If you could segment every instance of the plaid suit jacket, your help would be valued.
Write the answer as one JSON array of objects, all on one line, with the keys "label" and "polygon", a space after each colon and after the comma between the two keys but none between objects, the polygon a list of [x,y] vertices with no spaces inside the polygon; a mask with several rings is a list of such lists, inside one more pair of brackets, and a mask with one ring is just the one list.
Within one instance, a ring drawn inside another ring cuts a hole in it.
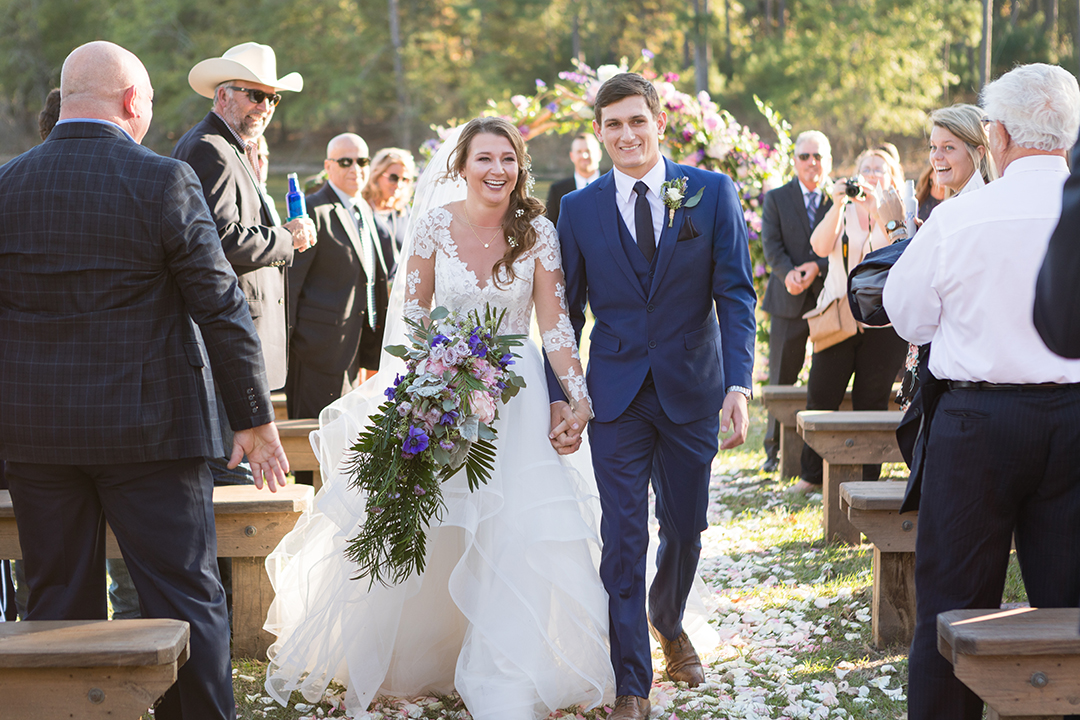
[{"label": "plaid suit jacket", "polygon": [[25,463],[100,464],[153,461],[221,454],[213,392],[206,367],[208,354],[233,427],[238,430],[269,422],[273,416],[258,338],[234,274],[224,256],[197,177],[186,164],[160,156],[130,140],[115,126],[91,122],[59,123],[46,142],[0,167],[0,326],[0,457]]}]

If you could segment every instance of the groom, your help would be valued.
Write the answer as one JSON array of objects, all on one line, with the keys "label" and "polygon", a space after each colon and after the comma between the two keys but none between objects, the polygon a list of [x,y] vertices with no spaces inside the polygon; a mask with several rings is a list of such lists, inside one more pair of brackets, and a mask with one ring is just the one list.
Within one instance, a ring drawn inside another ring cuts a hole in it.
[{"label": "groom", "polygon": [[[580,339],[587,302],[597,318],[591,341],[588,383],[595,415],[590,430],[592,457],[603,512],[600,574],[609,594],[610,642],[618,696],[612,720],[647,718],[653,673],[648,635],[651,630],[663,649],[670,678],[695,686],[704,680],[702,665],[682,626],[683,611],[695,575],[706,518],[710,472],[720,430],[733,433],[720,444],[725,450],[742,444],[746,436],[755,333],[755,293],[752,285],[745,220],[733,182],[725,175],[677,165],[662,157],[658,147],[667,119],[653,85],[637,74],[624,73],[607,80],[596,95],[593,129],[613,161],[614,169],[587,187],[563,198],[558,224],[571,320]],[[656,495],[656,515],[660,525],[656,575],[649,592],[647,617],[645,585],[650,479]],[[581,429],[564,432],[565,402],[552,404],[552,443],[563,452],[576,446]],[[685,177],[683,196],[664,201],[665,188]],[[565,397],[549,369],[550,397]]]}]

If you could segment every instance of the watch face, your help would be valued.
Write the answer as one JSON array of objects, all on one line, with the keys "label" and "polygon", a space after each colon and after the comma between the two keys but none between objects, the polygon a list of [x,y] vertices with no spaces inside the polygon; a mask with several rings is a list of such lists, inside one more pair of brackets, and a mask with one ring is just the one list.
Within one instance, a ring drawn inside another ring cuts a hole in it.
[{"label": "watch face", "polygon": [[899,222],[895,220],[891,220],[886,223],[886,229],[891,232],[896,229],[900,226]]}]

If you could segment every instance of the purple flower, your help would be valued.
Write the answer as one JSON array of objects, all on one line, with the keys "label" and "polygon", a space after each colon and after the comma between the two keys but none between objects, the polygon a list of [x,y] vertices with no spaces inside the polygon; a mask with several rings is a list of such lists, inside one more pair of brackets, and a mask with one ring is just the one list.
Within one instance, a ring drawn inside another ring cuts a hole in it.
[{"label": "purple flower", "polygon": [[414,494],[418,496],[422,496],[426,494],[426,491],[418,483],[413,489]]},{"label": "purple flower", "polygon": [[443,440],[439,442],[439,446],[444,450],[448,451],[448,452],[453,450],[455,446],[454,441],[446,439],[448,440]]},{"label": "purple flower", "polygon": [[453,425],[459,416],[459,412],[455,410],[451,410],[442,414],[437,424],[445,426]]},{"label": "purple flower", "polygon": [[557,103],[553,102],[551,102],[544,107],[549,111],[554,113],[558,108],[558,107]]},{"label": "purple flower", "polygon": [[392,386],[388,387],[384,392],[387,398],[392,400],[394,398],[396,389],[400,383],[405,379],[401,374],[397,374]]},{"label": "purple flower", "polygon": [[429,445],[429,439],[426,433],[420,428],[413,426],[409,426],[408,435],[404,438],[402,448],[403,454],[409,454],[414,455],[427,449]]},{"label": "purple flower", "polygon": [[475,331],[474,331],[467,341],[472,355],[475,357],[480,358],[486,356],[488,349],[487,347]]},{"label": "purple flower", "polygon": [[538,78],[535,81],[537,89],[546,88],[546,83],[542,80]]},{"label": "purple flower", "polygon": [[647,49],[646,47],[641,50],[642,57],[647,60],[651,60],[655,57],[654,53]]},{"label": "purple flower", "polygon": [[382,513],[383,512],[383,508],[381,507],[375,506],[369,509],[372,514],[378,515]]},{"label": "purple flower", "polygon": [[504,368],[515,363],[514,359],[512,354],[506,353],[500,358],[499,362],[500,366]]},{"label": "purple flower", "polygon": [[445,344],[450,342],[450,339],[446,336],[440,333],[435,335],[431,340],[430,345],[431,347],[435,347],[441,344]]}]

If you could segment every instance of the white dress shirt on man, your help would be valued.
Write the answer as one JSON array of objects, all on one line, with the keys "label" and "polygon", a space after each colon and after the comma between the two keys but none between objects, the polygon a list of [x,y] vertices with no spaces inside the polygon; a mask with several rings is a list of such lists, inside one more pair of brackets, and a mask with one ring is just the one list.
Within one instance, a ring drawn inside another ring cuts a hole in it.
[{"label": "white dress shirt on man", "polygon": [[915,344],[933,343],[928,368],[940,379],[1008,384],[1080,383],[1080,360],[1066,360],[1052,353],[1038,336],[1032,317],[1036,279],[1045,251],[1060,214],[1063,184],[1070,173],[1063,157],[1031,156],[1019,158],[1008,165],[1003,177],[971,193],[964,193],[938,206],[890,272],[884,291],[884,305],[898,335]]},{"label": "white dress shirt on man", "polygon": [[[641,180],[648,188],[646,195],[650,208],[657,248],[659,248],[661,235],[666,217],[666,209],[659,195],[661,187],[665,181],[666,167],[664,160],[660,158]],[[637,241],[636,231],[635,206],[637,196],[633,186],[639,181],[615,168],[613,170],[616,188],[616,202],[622,217],[632,238]]]}]

